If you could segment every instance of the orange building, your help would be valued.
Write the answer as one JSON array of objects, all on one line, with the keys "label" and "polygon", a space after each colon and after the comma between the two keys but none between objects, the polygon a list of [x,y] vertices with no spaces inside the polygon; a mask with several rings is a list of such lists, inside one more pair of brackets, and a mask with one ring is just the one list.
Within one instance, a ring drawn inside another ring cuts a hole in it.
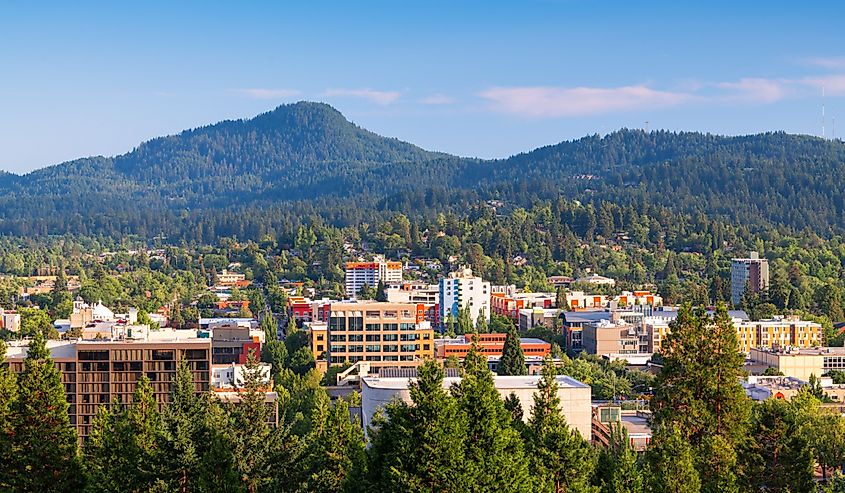
[{"label": "orange building", "polygon": [[[452,356],[463,359],[471,349],[471,341],[468,336],[462,336],[455,339],[442,339],[435,342],[435,358],[442,360]],[[477,343],[482,353],[486,356],[501,356],[507,334],[503,333],[486,333],[477,335]],[[551,347],[549,343],[535,338],[520,338],[520,343],[525,356],[535,356],[544,357],[550,353]]]},{"label": "orange building", "polygon": [[555,302],[555,295],[551,293],[519,293],[512,295],[500,292],[495,292],[491,294],[491,312],[498,315],[507,317],[515,321],[519,319],[519,310],[526,308],[552,308]]}]

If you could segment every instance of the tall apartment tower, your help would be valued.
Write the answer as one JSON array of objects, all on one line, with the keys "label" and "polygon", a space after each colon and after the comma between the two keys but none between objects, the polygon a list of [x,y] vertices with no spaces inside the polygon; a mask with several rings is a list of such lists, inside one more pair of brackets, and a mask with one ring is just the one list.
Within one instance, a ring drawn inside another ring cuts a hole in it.
[{"label": "tall apartment tower", "polygon": [[758,252],[750,252],[749,258],[736,258],[732,259],[731,273],[731,301],[733,305],[739,305],[745,292],[748,286],[753,293],[761,293],[768,289],[769,283],[769,274],[768,261],[764,258],[759,258]]},{"label": "tall apartment tower", "polygon": [[485,282],[481,277],[474,276],[470,268],[462,268],[461,270],[451,273],[446,277],[440,280],[439,286],[440,302],[440,313],[439,320],[441,324],[445,324],[450,314],[454,317],[458,316],[460,310],[468,307],[473,322],[477,321],[479,315],[483,313],[489,323],[490,318],[491,288],[489,282]]},{"label": "tall apartment tower", "polygon": [[401,283],[402,279],[402,262],[397,262],[385,261],[383,257],[379,257],[370,262],[347,262],[345,273],[345,290],[347,298],[351,299],[355,299],[358,292],[364,286],[376,287],[381,280],[385,285],[392,283]]}]

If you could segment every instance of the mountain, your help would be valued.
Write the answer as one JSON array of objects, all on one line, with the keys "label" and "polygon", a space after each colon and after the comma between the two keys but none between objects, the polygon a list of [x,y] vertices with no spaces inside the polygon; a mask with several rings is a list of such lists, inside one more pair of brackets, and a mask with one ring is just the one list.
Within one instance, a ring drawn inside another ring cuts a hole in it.
[{"label": "mountain", "polygon": [[636,208],[654,204],[684,214],[701,214],[751,226],[814,230],[823,235],[838,234],[845,230],[845,204],[841,192],[845,187],[845,146],[841,142],[781,133],[728,137],[689,132],[680,133],[621,130],[603,137],[590,136],[545,147],[506,159],[486,161],[427,151],[408,143],[376,135],[349,122],[341,113],[326,104],[303,102],[279,107],[249,120],[226,121],[145,142],[128,153],[114,157],[91,157],[56,165],[21,176],[10,174],[0,175],[0,233],[23,235],[63,234],[152,235],[161,233],[190,240],[210,240],[223,235],[255,237],[311,217],[338,224],[362,223],[397,210],[414,216],[446,211],[462,212],[492,198],[513,206],[529,207],[539,200],[570,199],[596,203],[605,200]]}]

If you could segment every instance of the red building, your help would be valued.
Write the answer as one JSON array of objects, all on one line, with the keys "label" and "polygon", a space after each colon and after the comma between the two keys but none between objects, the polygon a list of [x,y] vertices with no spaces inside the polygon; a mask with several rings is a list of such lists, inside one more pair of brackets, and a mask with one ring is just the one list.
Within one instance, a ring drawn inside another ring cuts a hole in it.
[{"label": "red building", "polygon": [[[471,341],[468,336],[462,336],[453,340],[441,340],[436,342],[435,349],[435,358],[443,360],[451,356],[455,356],[462,359],[466,356],[471,347]],[[507,334],[501,333],[486,333],[477,335],[477,343],[483,355],[488,356],[501,356]],[[549,343],[539,339],[531,338],[520,338],[520,344],[525,356],[535,356],[544,357],[550,353],[551,347]]]}]

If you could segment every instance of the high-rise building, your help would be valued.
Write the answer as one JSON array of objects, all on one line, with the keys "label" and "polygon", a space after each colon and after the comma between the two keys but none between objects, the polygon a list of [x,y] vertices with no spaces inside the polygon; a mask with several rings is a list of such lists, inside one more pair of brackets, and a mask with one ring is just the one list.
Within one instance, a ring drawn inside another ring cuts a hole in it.
[{"label": "high-rise building", "polygon": [[316,358],[325,353],[329,364],[355,363],[360,361],[375,362],[407,362],[433,358],[434,354],[433,330],[430,323],[424,320],[424,305],[408,303],[370,302],[345,302],[331,304],[329,322],[326,328],[328,344],[322,352],[319,332],[312,331],[312,348]]},{"label": "high-rise building", "polygon": [[490,308],[491,290],[490,283],[485,281],[480,277],[474,276],[470,268],[462,268],[461,270],[451,273],[446,277],[440,280],[440,324],[445,324],[450,316],[457,318],[461,309],[469,308],[469,313],[474,324],[480,315],[483,315],[489,323],[491,312]]},{"label": "high-rise building", "polygon": [[345,290],[347,298],[351,299],[355,299],[359,290],[365,286],[376,287],[381,280],[385,285],[392,283],[401,283],[402,279],[402,263],[395,261],[385,261],[384,258],[379,257],[370,262],[347,262],[345,273]]},{"label": "high-rise building", "polygon": [[759,258],[758,252],[750,252],[749,258],[736,258],[732,259],[731,273],[731,301],[734,306],[739,305],[747,288],[750,288],[752,293],[761,293],[768,289],[769,283],[769,276],[768,261],[764,258]]}]

